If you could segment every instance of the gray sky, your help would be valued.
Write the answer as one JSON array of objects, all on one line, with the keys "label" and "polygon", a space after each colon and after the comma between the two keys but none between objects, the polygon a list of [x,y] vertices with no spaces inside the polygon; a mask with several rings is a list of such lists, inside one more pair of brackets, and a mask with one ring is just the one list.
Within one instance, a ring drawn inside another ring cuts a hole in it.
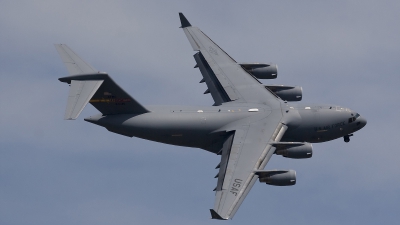
[{"label": "gray sky", "polygon": [[[400,153],[397,142],[400,106],[399,101],[400,41],[400,1],[246,1],[241,3],[226,1],[26,1],[1,1],[0,15],[0,225],[60,224],[274,224],[393,224],[399,221],[400,183]],[[315,145],[312,159],[296,160],[273,156],[266,169],[293,169],[297,171],[297,185],[290,187],[277,187],[256,183],[232,221],[211,221],[208,209],[213,206],[217,156],[199,149],[171,146],[112,134],[103,128],[84,122],[82,118],[98,112],[89,104],[76,121],[63,121],[68,87],[56,79],[68,74],[54,48],[54,43],[65,43],[98,70],[106,71],[128,92],[143,104],[200,105],[212,105],[211,95],[202,95],[207,86],[198,83],[202,77],[194,65],[193,52],[180,27],[178,12],[183,12],[192,24],[199,27],[235,59],[240,62],[273,62],[279,65],[279,78],[265,83],[303,86],[304,102],[338,104],[355,110],[368,119],[367,126],[355,134],[350,143],[344,143],[342,139]]]}]

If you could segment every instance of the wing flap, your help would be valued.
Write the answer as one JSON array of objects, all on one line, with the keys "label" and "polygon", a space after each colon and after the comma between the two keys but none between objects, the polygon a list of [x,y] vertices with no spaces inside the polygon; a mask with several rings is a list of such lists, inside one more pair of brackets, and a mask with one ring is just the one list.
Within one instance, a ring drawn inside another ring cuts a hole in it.
[{"label": "wing flap", "polygon": [[221,191],[222,190],[222,186],[224,181],[227,167],[229,158],[231,151],[234,134],[235,133],[231,133],[230,135],[225,141],[222,147],[221,154],[221,161],[217,167],[218,169],[219,167],[218,179],[217,186],[215,190],[217,191]]},{"label": "wing flap", "polygon": [[196,53],[194,56],[196,62],[203,76],[203,80],[205,81],[208,88],[214,100],[216,106],[217,105],[221,105],[222,103],[231,101],[230,97],[229,96],[224,88],[218,80],[214,73],[205,60],[201,53]]}]

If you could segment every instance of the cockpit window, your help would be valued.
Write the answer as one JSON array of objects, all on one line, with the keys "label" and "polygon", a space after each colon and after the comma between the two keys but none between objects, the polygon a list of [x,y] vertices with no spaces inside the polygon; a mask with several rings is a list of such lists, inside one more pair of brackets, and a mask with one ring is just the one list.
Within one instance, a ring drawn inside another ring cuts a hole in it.
[{"label": "cockpit window", "polygon": [[349,118],[348,123],[352,123],[353,122],[359,117],[361,116],[357,113],[354,117]]}]

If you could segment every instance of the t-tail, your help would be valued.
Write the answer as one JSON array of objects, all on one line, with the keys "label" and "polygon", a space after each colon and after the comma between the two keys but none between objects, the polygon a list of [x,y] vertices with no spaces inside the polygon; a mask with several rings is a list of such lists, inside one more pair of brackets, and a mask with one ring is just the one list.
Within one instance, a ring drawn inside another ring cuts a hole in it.
[{"label": "t-tail", "polygon": [[104,115],[123,114],[141,114],[149,112],[149,111],[134,99],[113,81],[111,77],[106,73],[100,72],[96,70],[77,55],[65,44],[56,44],[55,46],[63,61],[70,75],[70,76],[59,78],[60,81],[70,84],[70,88],[68,98],[64,119],[69,120],[73,120],[77,118],[87,103],[90,103]]}]

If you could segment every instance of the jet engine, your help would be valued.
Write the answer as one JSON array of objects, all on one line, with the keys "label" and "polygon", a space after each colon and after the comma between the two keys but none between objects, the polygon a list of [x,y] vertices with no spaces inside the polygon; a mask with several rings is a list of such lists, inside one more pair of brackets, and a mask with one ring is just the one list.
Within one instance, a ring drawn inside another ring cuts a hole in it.
[{"label": "jet engine", "polygon": [[282,99],[288,101],[301,101],[302,99],[302,87],[298,86],[293,86],[275,85],[266,85],[264,86],[273,92]]},{"label": "jet engine", "polygon": [[304,158],[311,158],[312,156],[312,145],[309,143],[304,142],[306,143],[286,142],[288,143],[282,142],[280,142],[273,145],[276,147],[275,154],[280,155],[287,158],[301,159]]},{"label": "jet engine", "polygon": [[273,170],[269,171],[257,171],[256,173],[259,177],[259,181],[263,183],[276,186],[288,186],[295,185],[296,183],[296,172],[293,170]]},{"label": "jet engine", "polygon": [[277,70],[278,68],[276,64],[253,63],[244,63],[239,65],[241,65],[241,66],[254,76],[259,79],[273,79],[277,78]]}]

